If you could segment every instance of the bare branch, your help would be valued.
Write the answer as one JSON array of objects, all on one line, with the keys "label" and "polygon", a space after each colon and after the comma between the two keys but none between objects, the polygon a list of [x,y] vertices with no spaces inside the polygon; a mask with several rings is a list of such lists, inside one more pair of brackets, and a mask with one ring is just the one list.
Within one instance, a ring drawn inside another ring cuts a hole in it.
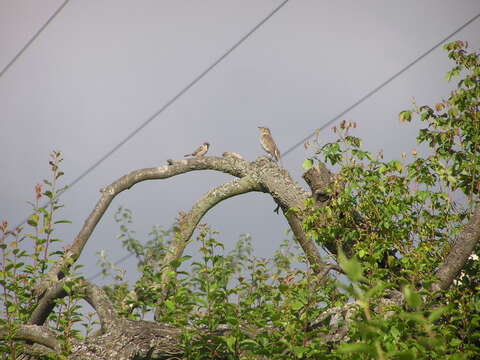
[{"label": "bare branch", "polygon": [[217,187],[208,192],[198,201],[194,205],[187,215],[182,217],[179,221],[175,238],[172,251],[167,254],[164,261],[167,264],[180,257],[185,247],[186,243],[190,238],[199,222],[206,213],[217,204],[222,201],[235,196],[253,191],[261,191],[261,187],[248,176],[238,179],[237,179]]},{"label": "bare branch", "polygon": [[108,186],[101,190],[102,195],[93,210],[88,217],[79,233],[71,245],[65,253],[63,261],[53,266],[44,278],[36,292],[37,296],[41,296],[49,287],[49,283],[57,281],[57,279],[63,277],[62,272],[62,268],[70,266],[80,255],[86,243],[90,237],[96,226],[108,208],[112,200],[120,193],[131,188],[134,185],[143,181],[161,179],[165,179],[191,171],[202,170],[215,170],[233,175],[233,176],[242,177],[247,173],[249,166],[247,161],[236,159],[235,160],[215,157],[197,157],[191,159],[172,162],[170,165],[154,168],[148,168],[134,171],[122,177]]},{"label": "bare branch", "polygon": [[454,243],[443,265],[437,270],[436,275],[439,280],[432,286],[435,291],[447,289],[451,284],[461,269],[462,269],[478,243],[480,238],[480,205],[474,211],[468,223],[464,226],[462,231]]},{"label": "bare branch", "polygon": [[[189,212],[181,217],[176,228],[175,237],[173,242],[163,261],[169,270],[174,270],[168,265],[181,257],[188,241],[192,235],[196,227],[205,214],[212,208],[220,202],[229,198],[252,191],[261,191],[259,184],[254,182],[248,175],[240,179],[236,179],[230,182],[217,187],[206,193],[201,199],[197,201]],[[160,286],[162,295],[159,299],[159,305],[162,303],[166,295],[169,272],[163,271]]]},{"label": "bare branch", "polygon": [[100,360],[115,359],[182,359],[186,349],[182,345],[182,330],[166,324],[137,320],[120,319],[114,327],[98,336],[88,338],[82,342],[78,342],[73,345],[72,353],[69,358],[73,360],[96,359]]},{"label": "bare branch", "polygon": [[66,281],[70,280],[69,278],[65,278],[61,280],[53,283],[50,288],[46,290],[32,313],[28,322],[28,324],[37,325],[43,325],[48,316],[54,308],[56,299],[62,298],[67,295],[63,287]]},{"label": "bare branch", "polygon": [[320,272],[317,273],[317,277],[319,280],[324,278],[331,270],[333,270],[341,274],[345,274],[345,273],[341,267],[339,265],[335,264],[325,264]]},{"label": "bare branch", "polygon": [[85,295],[85,300],[95,309],[100,320],[102,331],[107,331],[113,327],[115,327],[119,320],[119,317],[105,291],[98,286],[83,279],[80,287],[74,292]]},{"label": "bare branch", "polygon": [[[74,290],[74,293],[83,295],[85,299],[96,311],[100,319],[102,329],[107,329],[112,326],[118,318],[117,314],[113,307],[110,300],[104,291],[99,287],[83,279],[76,279],[77,285]],[[40,300],[37,306],[33,312],[29,320],[29,324],[42,325],[55,306],[55,300],[67,296],[67,294],[64,289],[64,284],[68,281],[73,281],[69,278],[64,278],[58,282],[52,287],[46,291],[44,295]]]},{"label": "bare branch", "polygon": [[[295,237],[298,242],[302,248],[314,272],[318,274],[324,272],[324,268],[328,266],[323,260],[317,247],[312,239],[307,237],[303,229],[303,225],[302,218],[298,217],[294,212],[287,212],[285,215]],[[325,274],[329,272],[327,270]]]},{"label": "bare branch", "polygon": [[[14,339],[19,340],[31,341],[32,342],[48,347],[48,348],[56,351],[60,350],[60,345],[54,334],[51,330],[47,328],[42,326],[32,325],[17,325],[14,334]],[[4,337],[9,333],[5,330],[0,330],[0,337]]]},{"label": "bare branch", "polygon": [[[288,172],[266,157],[259,157],[255,162],[248,162],[238,157],[228,156],[223,158],[213,157],[196,157],[191,159],[178,161],[169,161],[169,165],[156,168],[141,169],[124,176],[103,189],[101,197],[72,244],[65,253],[63,260],[52,267],[42,281],[36,292],[39,297],[46,292],[50,286],[64,276],[63,272],[76,261],[99,221],[115,196],[142,181],[168,178],[191,171],[204,170],[214,170],[230,174],[242,179],[213,190],[192,209],[191,216],[186,219],[183,225],[177,246],[172,255],[172,259],[178,258],[183,251],[185,244],[198,222],[206,211],[223,199],[250,191],[260,191],[269,193],[284,213],[296,237],[315,271],[319,272],[325,265],[313,240],[306,237],[302,227],[303,215],[302,211],[305,207],[305,201],[310,195],[291,178]],[[299,209],[299,212],[288,211],[293,208]]]},{"label": "bare branch", "polygon": [[31,360],[32,358],[36,359],[38,358],[51,356],[52,357],[57,354],[57,351],[51,349],[43,345],[37,344],[39,343],[35,343],[33,344],[24,344],[22,349],[23,353],[23,354],[18,357],[19,360]]}]

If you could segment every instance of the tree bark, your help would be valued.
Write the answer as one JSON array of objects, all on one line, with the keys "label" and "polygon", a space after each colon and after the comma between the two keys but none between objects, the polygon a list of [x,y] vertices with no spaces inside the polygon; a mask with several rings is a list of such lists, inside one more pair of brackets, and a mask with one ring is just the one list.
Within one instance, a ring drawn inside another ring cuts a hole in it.
[{"label": "tree bark", "polygon": [[479,242],[480,238],[480,207],[477,207],[473,212],[471,217],[454,243],[442,266],[440,266],[436,273],[438,280],[433,286],[434,291],[444,290],[448,288],[465,264]]}]

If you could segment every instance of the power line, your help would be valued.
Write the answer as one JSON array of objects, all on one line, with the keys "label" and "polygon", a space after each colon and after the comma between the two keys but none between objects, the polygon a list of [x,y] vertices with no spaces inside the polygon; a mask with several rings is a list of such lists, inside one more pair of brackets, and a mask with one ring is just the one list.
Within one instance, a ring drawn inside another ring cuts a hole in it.
[{"label": "power line", "polygon": [[475,16],[469,20],[446,37],[441,40],[428,50],[419,56],[392,76],[370,91],[355,102],[337,115],[328,121],[318,129],[313,132],[296,143],[288,149],[283,153],[282,157],[284,157],[297,148],[303,144],[315,135],[317,131],[322,131],[347,113],[362,103],[380,90],[409,69],[444,43],[448,40],[473,22],[480,17],[480,13]]},{"label": "power line", "polygon": [[[271,18],[283,7],[290,1],[288,0],[284,0],[250,30],[245,34],[232,46],[227,50],[210,65],[198,75],[160,108],[149,117],[139,126],[109,151],[71,182],[59,196],[75,185],[101,164],[150,123],[178,100],[182,96],[203,78],[237,48],[244,42],[255,32]],[[27,222],[29,217],[25,218],[16,228]],[[43,206],[46,206],[50,203],[48,202]],[[56,13],[60,12],[58,9]]]},{"label": "power line", "polygon": [[[283,153],[282,157],[284,157],[315,135],[316,131],[321,131],[350,111],[362,103],[381,89],[405,72],[410,68],[432,52],[441,45],[480,17],[480,13],[479,13],[436,44],[404,67],[392,76],[373,89],[333,118],[328,121],[317,130],[313,132],[292,146],[286,151]],[[114,262],[115,265],[122,263],[135,254],[131,253]],[[89,280],[93,280],[103,274],[101,271],[89,278]]]},{"label": "power line", "polygon": [[69,189],[86,176],[108,158],[156,118],[173,104],[204,77],[215,67],[236,49],[285,5],[290,0],[285,0],[279,5],[249,31],[244,35],[231,47],[226,51],[216,60],[169,100],[138,127],[133,131],[114,147],[80,175],[72,182],[68,186]]},{"label": "power line", "polygon": [[70,0],[65,0],[49,18],[39,29],[33,36],[24,46],[12,59],[3,69],[0,73],[0,79],[7,71],[20,57],[27,49],[38,37],[43,31],[54,19],[63,9],[67,4]]},{"label": "power line", "polygon": [[[94,164],[72,182],[68,187],[71,187],[79,181],[104,161],[140,131],[177,100],[213,69],[217,65],[223,60],[254,33],[257,30],[282,8],[290,0],[285,0],[275,8],[264,18],[258,23],[248,32],[243,36],[231,47],[225,52],[215,61],[201,73],[157,111],[153,114],[143,123],[123,140]],[[114,265],[122,263],[131,257],[134,253],[130,253],[115,262]],[[93,280],[103,274],[102,270],[89,278],[89,280]],[[27,219],[22,224],[29,220]]]}]

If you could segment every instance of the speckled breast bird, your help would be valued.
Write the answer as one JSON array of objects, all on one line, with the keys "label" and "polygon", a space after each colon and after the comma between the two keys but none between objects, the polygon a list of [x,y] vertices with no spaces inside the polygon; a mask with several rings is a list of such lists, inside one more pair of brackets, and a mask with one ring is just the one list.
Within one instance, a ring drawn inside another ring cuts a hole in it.
[{"label": "speckled breast bird", "polygon": [[195,157],[204,156],[207,152],[209,148],[210,144],[208,142],[204,142],[203,144],[196,149],[193,153],[184,155],[184,157],[188,157],[191,156]]},{"label": "speckled breast bird", "polygon": [[274,160],[279,161],[280,161],[280,153],[277,147],[269,129],[270,128],[262,127],[257,127],[260,129],[261,133],[260,138],[260,142],[262,147],[268,154],[272,156]]}]

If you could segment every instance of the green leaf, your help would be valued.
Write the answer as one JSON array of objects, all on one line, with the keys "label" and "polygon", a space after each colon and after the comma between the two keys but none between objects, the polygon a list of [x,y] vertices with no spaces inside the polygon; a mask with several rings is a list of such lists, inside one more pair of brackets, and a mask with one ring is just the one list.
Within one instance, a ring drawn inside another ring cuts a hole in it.
[{"label": "green leaf", "polygon": [[349,344],[342,344],[338,349],[339,352],[344,354],[351,353],[359,353],[357,352],[364,353],[368,353],[372,354],[375,353],[375,348],[374,350],[373,346],[362,343],[353,343]]},{"label": "green leaf", "polygon": [[171,279],[175,278],[176,274],[176,272],[172,270],[170,270],[166,272],[167,277],[170,279]]},{"label": "green leaf", "polygon": [[295,311],[297,311],[304,307],[305,304],[301,301],[300,300],[296,300],[292,302],[290,306],[291,306],[291,308]]},{"label": "green leaf", "polygon": [[30,216],[27,221],[28,225],[33,226],[31,227],[36,227],[38,224],[39,219],[39,215],[38,214],[34,214]]},{"label": "green leaf", "polygon": [[177,259],[173,260],[170,264],[170,266],[174,268],[178,268],[181,264],[183,262],[179,259]]},{"label": "green leaf", "polygon": [[403,291],[405,296],[406,301],[409,306],[414,309],[419,309],[423,302],[420,295],[416,292],[412,290],[411,286],[405,286]]},{"label": "green leaf", "polygon": [[403,360],[413,360],[417,359],[417,358],[414,353],[410,350],[407,350],[396,354],[395,355],[394,359]]},{"label": "green leaf", "polygon": [[367,298],[370,298],[376,295],[384,290],[387,286],[388,285],[381,281],[378,281],[376,285],[372,288],[368,290],[365,294],[366,299]]},{"label": "green leaf", "polygon": [[299,358],[303,357],[303,356],[308,350],[308,348],[301,346],[294,346],[293,349],[294,354]]},{"label": "green leaf", "polygon": [[233,336],[229,336],[224,339],[230,352],[234,353],[235,351],[235,345],[237,338]]},{"label": "green leaf", "polygon": [[174,311],[175,309],[175,305],[171,299],[168,299],[164,302],[165,306],[169,309],[167,310]]},{"label": "green leaf", "polygon": [[54,224],[69,223],[69,224],[73,222],[69,220],[58,220],[54,222]]},{"label": "green leaf", "polygon": [[258,343],[255,341],[251,339],[246,339],[241,341],[241,346],[245,346],[247,348],[253,348],[258,346]]},{"label": "green leaf", "polygon": [[410,122],[412,118],[412,112],[408,110],[400,112],[399,116],[399,120],[402,122]]},{"label": "green leaf", "polygon": [[432,322],[433,322],[439,319],[442,315],[442,314],[446,312],[449,308],[448,306],[442,306],[432,311],[428,317],[428,320]]},{"label": "green leaf", "polygon": [[403,167],[400,161],[396,160],[393,160],[388,163],[393,169],[394,169],[399,172],[401,172],[403,171]]},{"label": "green leaf", "polygon": [[303,161],[302,166],[305,171],[308,171],[313,165],[313,160],[310,158],[308,158]]},{"label": "green leaf", "polygon": [[450,342],[450,345],[454,347],[457,347],[462,344],[462,340],[461,340],[457,338],[453,338]]},{"label": "green leaf", "polygon": [[359,261],[355,258],[347,259],[343,251],[341,249],[339,252],[339,261],[340,265],[350,279],[354,282],[358,282],[365,279],[363,275],[363,272],[362,267]]}]

